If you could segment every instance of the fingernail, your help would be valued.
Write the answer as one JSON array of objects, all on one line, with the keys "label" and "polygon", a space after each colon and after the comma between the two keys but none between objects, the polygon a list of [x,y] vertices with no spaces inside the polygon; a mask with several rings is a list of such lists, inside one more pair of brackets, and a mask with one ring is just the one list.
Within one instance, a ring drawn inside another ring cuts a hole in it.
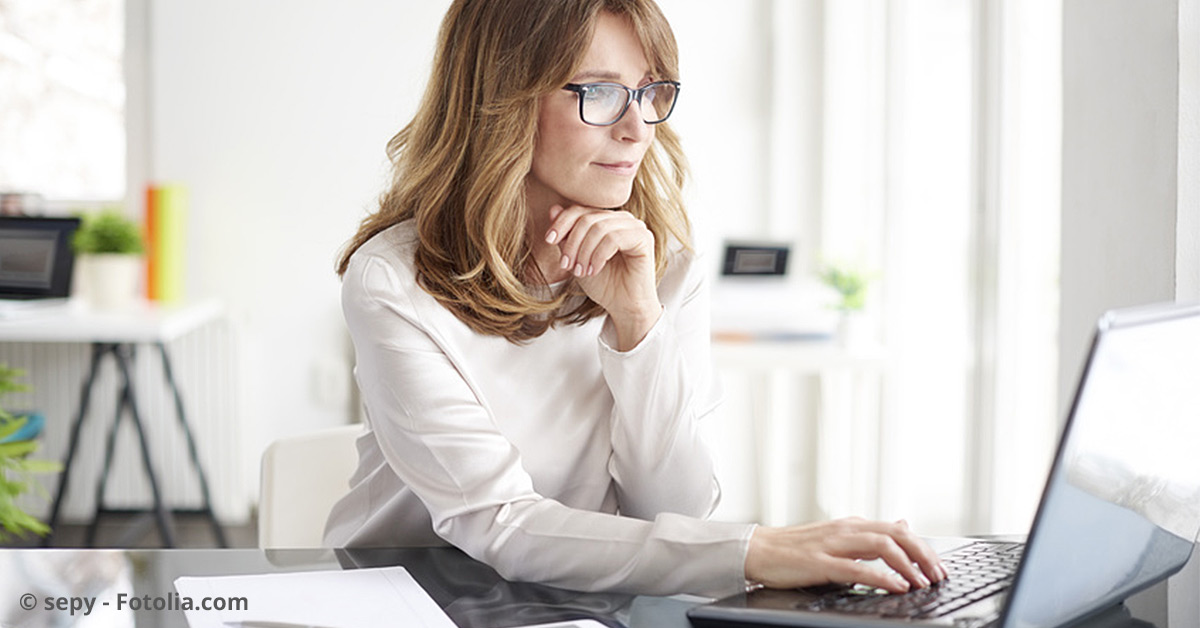
[{"label": "fingernail", "polygon": [[570,260],[568,256],[564,255],[561,260],[560,265],[562,269],[568,269],[570,266]]},{"label": "fingernail", "polygon": [[589,265],[586,275],[591,276],[594,274],[594,269],[592,265]]},{"label": "fingernail", "polygon": [[550,230],[546,237],[546,242],[553,244],[556,240],[558,236],[555,230]]},{"label": "fingernail", "polygon": [[911,586],[909,582],[901,576],[895,573],[891,578],[895,585],[899,588],[905,591],[909,590]]},{"label": "fingernail", "polygon": [[576,277],[582,276],[583,270],[581,264],[576,264],[574,269],[574,273]]},{"label": "fingernail", "polygon": [[918,574],[918,581],[922,588],[927,588],[931,586],[930,580],[923,574]]},{"label": "fingernail", "polygon": [[946,568],[944,564],[939,564],[938,567],[941,573],[943,580],[948,579],[950,576],[948,569]]}]

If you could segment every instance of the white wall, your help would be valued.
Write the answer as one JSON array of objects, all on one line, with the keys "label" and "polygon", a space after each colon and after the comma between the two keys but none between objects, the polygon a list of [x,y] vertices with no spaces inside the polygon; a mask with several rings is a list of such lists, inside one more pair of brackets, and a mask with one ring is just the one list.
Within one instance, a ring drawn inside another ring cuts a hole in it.
[{"label": "white wall", "polygon": [[718,253],[721,237],[762,238],[767,229],[768,179],[761,160],[769,149],[770,93],[768,59],[770,45],[759,36],[769,19],[769,0],[744,0],[734,12],[722,0],[661,0],[660,6],[672,24],[680,50],[681,93],[679,105],[672,116],[672,124],[681,135],[694,174],[688,189],[689,211],[696,225],[701,248],[711,253]]},{"label": "white wall", "polygon": [[1176,0],[1067,0],[1064,4],[1063,193],[1062,222],[1060,344],[1060,407],[1069,403],[1095,322],[1105,309],[1174,299],[1176,278],[1177,104],[1178,70]]},{"label": "white wall", "polygon": [[[1096,317],[1105,309],[1156,301],[1200,299],[1200,257],[1196,249],[1200,236],[1200,136],[1197,107],[1200,55],[1197,33],[1200,18],[1197,0],[1068,0],[1064,1],[1064,109],[1060,406],[1068,404]],[[1169,585],[1156,587],[1130,600],[1130,605],[1158,625],[1189,626],[1200,624],[1197,596],[1200,568],[1194,559]]]},{"label": "white wall", "polygon": [[150,0],[148,25],[149,179],[186,183],[191,193],[188,238],[187,292],[190,297],[218,297],[224,302],[241,335],[245,475],[248,493],[257,485],[257,461],[264,445],[275,437],[348,421],[351,411],[347,377],[350,361],[333,268],[336,253],[374,202],[385,181],[385,142],[411,117],[428,73],[436,30],[447,3],[311,0],[283,3],[212,0],[196,2]]},{"label": "white wall", "polygon": [[1179,84],[1178,177],[1177,204],[1179,208],[1177,242],[1177,295],[1179,299],[1200,300],[1200,0],[1179,0]]},{"label": "white wall", "polygon": [[[1182,300],[1200,301],[1200,0],[1180,0],[1179,5],[1179,46],[1180,68],[1179,103],[1178,189],[1177,297]],[[1200,551],[1194,551],[1192,559],[1181,574],[1171,579],[1168,589],[1170,626],[1200,626]]]}]

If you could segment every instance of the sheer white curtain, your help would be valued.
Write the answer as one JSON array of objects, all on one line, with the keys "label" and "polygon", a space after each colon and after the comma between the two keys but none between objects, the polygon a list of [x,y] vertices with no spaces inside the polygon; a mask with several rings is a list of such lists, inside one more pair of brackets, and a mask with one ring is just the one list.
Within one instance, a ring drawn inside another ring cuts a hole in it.
[{"label": "sheer white curtain", "polygon": [[983,0],[967,3],[950,0],[825,2],[826,46],[825,202],[821,210],[825,251],[861,258],[881,271],[876,306],[882,338],[893,359],[882,402],[878,513],[874,517],[905,517],[932,533],[1020,531],[1032,516],[1057,427],[1055,398],[1058,241],[1061,6],[1032,0]]},{"label": "sheer white curtain", "polygon": [[[880,386],[850,386],[834,374],[819,388],[781,371],[747,384],[731,377],[724,426],[713,429],[733,517],[801,520],[854,514],[886,518],[905,517],[929,534],[1020,531],[1032,515],[1056,431],[1056,344],[1061,6],[1044,0],[764,0],[733,5],[746,13],[733,18],[728,3],[689,2],[686,8],[662,2],[681,39],[688,102],[679,120],[698,178],[693,203],[709,227],[711,243],[732,236],[794,241],[799,258],[792,271],[811,274],[822,260],[843,260],[875,271],[867,312],[890,364]],[[772,411],[791,418],[786,444],[770,444],[791,454],[781,473],[762,473],[756,459],[765,445],[742,433]],[[747,190],[736,214],[707,200],[740,187]],[[709,165],[728,164],[735,146],[745,180]],[[725,46],[701,48],[715,28],[721,29]],[[829,403],[831,395],[854,397],[851,404]]]},{"label": "sheer white curtain", "polygon": [[878,510],[867,516],[907,517],[922,530],[938,532],[960,531],[972,452],[968,448],[973,365],[972,312],[975,271],[972,221],[973,37],[971,4],[959,2],[881,2],[867,0],[826,3],[826,166],[822,240],[827,256],[859,260],[880,273],[871,304],[892,364],[884,385],[880,428]]},{"label": "sheer white curtain", "polygon": [[[861,256],[880,269],[880,333],[893,358],[882,404],[878,517],[907,516],[925,531],[946,533],[1020,530],[1032,513],[1055,431],[1055,339],[1058,221],[1059,11],[1052,2],[990,0],[966,3],[951,0],[826,2],[826,75],[843,77],[826,90],[826,200],[822,212],[825,250]],[[847,102],[872,103],[855,110]]]}]

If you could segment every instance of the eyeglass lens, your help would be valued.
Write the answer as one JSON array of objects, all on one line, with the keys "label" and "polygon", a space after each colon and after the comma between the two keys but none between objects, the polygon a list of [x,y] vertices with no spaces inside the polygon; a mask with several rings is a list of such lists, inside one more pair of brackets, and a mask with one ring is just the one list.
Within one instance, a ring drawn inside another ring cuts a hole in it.
[{"label": "eyeglass lens", "polygon": [[[614,123],[622,116],[629,101],[629,92],[624,86],[613,84],[592,84],[582,94],[582,115],[585,122],[597,125],[606,125]],[[677,91],[675,85],[668,83],[655,83],[647,86],[641,92],[640,107],[643,119],[648,124],[658,123],[666,119],[672,110]]]}]

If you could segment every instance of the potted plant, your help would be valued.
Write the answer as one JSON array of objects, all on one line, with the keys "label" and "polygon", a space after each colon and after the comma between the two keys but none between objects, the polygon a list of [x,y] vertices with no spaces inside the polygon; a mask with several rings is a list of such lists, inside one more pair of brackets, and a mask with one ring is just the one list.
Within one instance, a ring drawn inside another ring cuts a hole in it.
[{"label": "potted plant", "polygon": [[865,333],[862,313],[866,304],[866,293],[871,277],[865,272],[856,268],[835,264],[827,264],[821,272],[820,277],[823,283],[832,289],[837,295],[837,301],[833,306],[839,313],[839,321],[838,338],[844,346],[853,346],[863,343]]},{"label": "potted plant", "polygon": [[80,255],[81,277],[83,281],[81,291],[92,306],[102,310],[124,309],[136,299],[145,248],[142,231],[139,225],[118,210],[109,208],[96,213],[81,215],[82,221],[72,240],[73,249]]},{"label": "potted plant", "polygon": [[[42,489],[40,485],[32,481],[32,474],[56,472],[62,468],[57,462],[31,459],[30,455],[36,451],[38,444],[36,440],[21,435],[30,417],[14,416],[0,407],[0,541],[7,541],[14,537],[21,537],[29,533],[44,535],[50,531],[48,526],[19,507],[15,501],[32,488]],[[0,363],[0,395],[11,392],[27,390],[26,386],[15,381],[24,373]]]}]

